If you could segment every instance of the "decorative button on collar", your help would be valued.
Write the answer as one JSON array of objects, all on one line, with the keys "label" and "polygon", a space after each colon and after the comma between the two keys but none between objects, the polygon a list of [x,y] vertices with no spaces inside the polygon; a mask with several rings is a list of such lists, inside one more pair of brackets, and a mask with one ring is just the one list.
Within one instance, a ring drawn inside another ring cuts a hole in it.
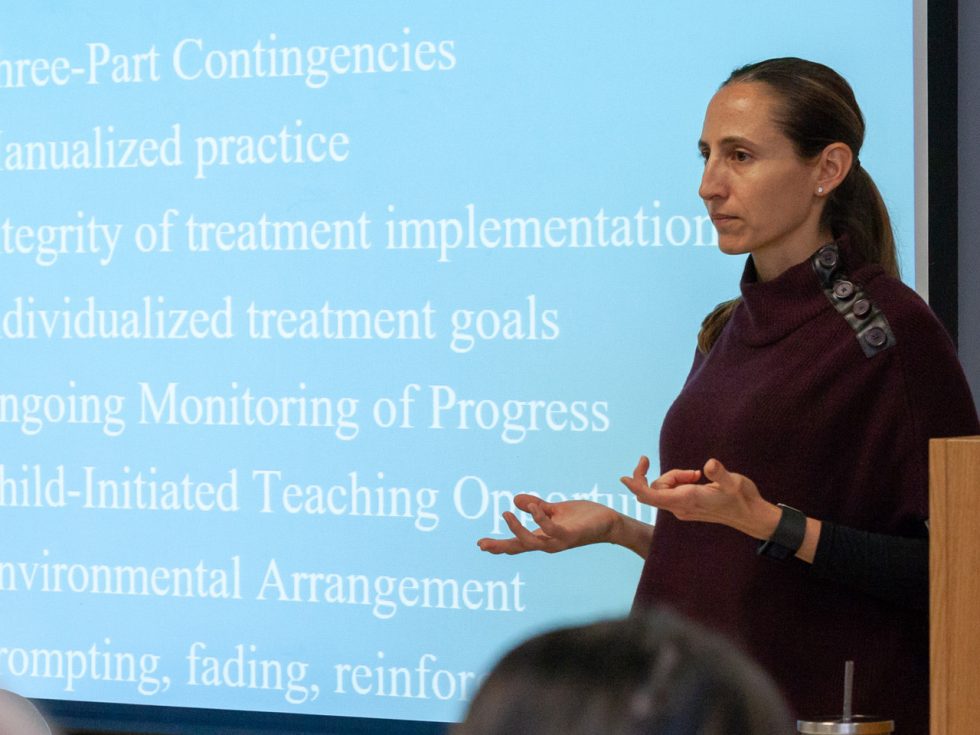
[{"label": "decorative button on collar", "polygon": [[895,345],[896,341],[886,317],[875,305],[860,283],[851,280],[846,271],[846,263],[837,243],[828,243],[819,249],[811,258],[812,265],[824,293],[834,308],[851,328],[858,343],[865,356],[869,358]]},{"label": "decorative button on collar", "polygon": [[818,259],[821,265],[827,268],[832,268],[837,265],[838,259],[838,255],[835,248],[832,246],[826,246],[818,253]]},{"label": "decorative button on collar", "polygon": [[854,295],[855,289],[854,284],[847,280],[840,280],[835,283],[833,287],[833,292],[835,297],[840,300],[846,300],[850,298]]},{"label": "decorative button on collar", "polygon": [[888,340],[885,330],[880,327],[876,326],[869,329],[864,336],[865,341],[873,348],[881,348]]}]

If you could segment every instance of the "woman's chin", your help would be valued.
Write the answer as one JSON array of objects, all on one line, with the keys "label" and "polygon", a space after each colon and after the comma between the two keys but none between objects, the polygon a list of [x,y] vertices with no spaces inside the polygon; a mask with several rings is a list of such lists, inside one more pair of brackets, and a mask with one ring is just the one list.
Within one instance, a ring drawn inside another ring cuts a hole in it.
[{"label": "woman's chin", "polygon": [[741,255],[749,253],[752,249],[749,245],[740,239],[732,238],[719,237],[718,242],[718,249],[725,254],[730,255]]}]

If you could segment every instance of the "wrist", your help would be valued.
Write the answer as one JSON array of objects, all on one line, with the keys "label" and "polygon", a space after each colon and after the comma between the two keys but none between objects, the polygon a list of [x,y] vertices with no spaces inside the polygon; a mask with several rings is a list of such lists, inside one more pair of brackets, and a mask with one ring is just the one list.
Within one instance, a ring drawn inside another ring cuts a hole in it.
[{"label": "wrist", "polygon": [[776,531],[783,514],[782,506],[764,500],[764,506],[758,514],[758,520],[755,530],[748,534],[761,541],[769,540]]},{"label": "wrist", "polygon": [[808,522],[807,516],[803,512],[783,504],[779,504],[780,516],[775,528],[769,537],[761,541],[757,549],[758,554],[781,560],[795,556],[807,538]]},{"label": "wrist", "polygon": [[617,512],[616,518],[610,529],[608,542],[632,550],[641,557],[645,558],[649,550],[653,535],[653,526]]},{"label": "wrist", "polygon": [[605,541],[612,544],[622,546],[627,546],[628,534],[627,518],[619,512],[615,512],[615,516],[609,528],[607,537]]},{"label": "wrist", "polygon": [[752,505],[741,522],[729,524],[734,528],[757,540],[764,541],[771,538],[779,523],[782,513],[782,507],[758,497],[757,502]]}]

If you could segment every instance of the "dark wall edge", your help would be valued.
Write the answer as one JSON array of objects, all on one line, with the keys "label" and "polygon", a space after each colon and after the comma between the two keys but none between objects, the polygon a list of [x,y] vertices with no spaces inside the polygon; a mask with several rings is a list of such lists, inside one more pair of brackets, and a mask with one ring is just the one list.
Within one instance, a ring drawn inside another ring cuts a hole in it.
[{"label": "dark wall edge", "polygon": [[958,342],[958,128],[957,120],[958,54],[958,0],[928,0],[927,10],[928,104],[928,180],[929,296],[930,306],[945,326],[954,342]]}]

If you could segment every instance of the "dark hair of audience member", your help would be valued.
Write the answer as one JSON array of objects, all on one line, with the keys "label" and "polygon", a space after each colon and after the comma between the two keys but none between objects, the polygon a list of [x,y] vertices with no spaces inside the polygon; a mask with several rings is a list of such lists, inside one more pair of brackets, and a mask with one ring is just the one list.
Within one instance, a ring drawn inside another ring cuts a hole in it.
[{"label": "dark hair of audience member", "polygon": [[513,649],[498,662],[474,698],[465,721],[452,730],[453,735],[511,735],[523,732],[538,735],[786,735],[796,730],[781,696],[766,674],[724,639],[666,612],[658,611],[625,619],[557,630],[534,637]]}]

